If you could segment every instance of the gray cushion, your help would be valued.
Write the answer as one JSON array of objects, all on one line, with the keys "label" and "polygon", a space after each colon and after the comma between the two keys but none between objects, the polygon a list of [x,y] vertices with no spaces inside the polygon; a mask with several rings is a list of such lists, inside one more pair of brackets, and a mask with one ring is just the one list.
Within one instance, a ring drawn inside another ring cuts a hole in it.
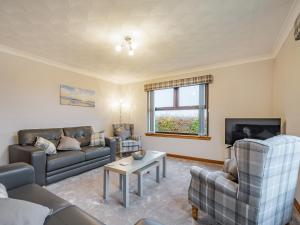
[{"label": "gray cushion", "polygon": [[48,155],[47,158],[47,171],[50,171],[58,169],[75,164],[80,162],[85,161],[85,153],[81,151],[58,151],[57,154],[53,155]]},{"label": "gray cushion", "polygon": [[8,196],[6,188],[3,184],[0,183],[0,198],[7,198]]},{"label": "gray cushion", "polygon": [[123,127],[120,127],[116,129],[115,132],[116,136],[120,137],[122,140],[126,140],[126,139],[130,138],[131,134],[131,133],[130,129],[127,129]]},{"label": "gray cushion", "polygon": [[53,210],[53,214],[60,210],[70,206],[70,203],[59,197],[53,194],[40,186],[36,184],[28,184],[12,190],[8,192],[9,197],[12,198],[28,201],[45,206]]},{"label": "gray cushion", "polygon": [[59,145],[58,144],[57,150],[73,150],[71,151],[81,150],[80,146],[80,142],[74,138],[69,137],[65,136],[62,136],[60,140]]},{"label": "gray cushion", "polygon": [[64,134],[66,136],[71,137],[77,139],[80,143],[81,147],[86,146],[88,146],[90,143],[90,141],[92,133],[92,127],[90,126],[84,126],[80,127],[75,127],[63,128]]},{"label": "gray cushion", "polygon": [[46,217],[50,214],[51,210],[49,208],[33,203],[21,200],[15,199],[6,198],[4,199],[0,199],[0,223],[4,225],[40,225],[44,224]]},{"label": "gray cushion", "polygon": [[45,225],[106,225],[96,219],[83,211],[77,207],[73,206],[64,209],[53,215],[46,220]]},{"label": "gray cushion", "polygon": [[82,148],[82,151],[85,152],[86,161],[87,160],[95,159],[96,158],[105,156],[110,155],[111,152],[109,147],[97,147],[87,146]]}]

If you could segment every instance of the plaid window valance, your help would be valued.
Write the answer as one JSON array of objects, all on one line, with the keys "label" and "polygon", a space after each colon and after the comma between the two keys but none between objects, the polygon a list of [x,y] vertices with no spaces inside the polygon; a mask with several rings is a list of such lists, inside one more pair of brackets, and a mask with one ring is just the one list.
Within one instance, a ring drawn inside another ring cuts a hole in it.
[{"label": "plaid window valance", "polygon": [[212,83],[213,79],[213,76],[211,75],[205,75],[201,76],[193,77],[181,79],[176,80],[166,81],[155,83],[145,84],[144,86],[144,90],[146,91],[150,91],[154,90],[170,88],[188,86],[207,83]]}]

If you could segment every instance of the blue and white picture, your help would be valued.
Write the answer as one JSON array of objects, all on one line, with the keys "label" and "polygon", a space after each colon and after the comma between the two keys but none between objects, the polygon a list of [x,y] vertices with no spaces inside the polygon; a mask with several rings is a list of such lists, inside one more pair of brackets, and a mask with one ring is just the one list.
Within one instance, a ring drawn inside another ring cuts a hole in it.
[{"label": "blue and white picture", "polygon": [[95,107],[95,91],[91,90],[73,87],[66,85],[61,85],[60,88],[60,104],[63,105],[69,105],[87,107]]}]

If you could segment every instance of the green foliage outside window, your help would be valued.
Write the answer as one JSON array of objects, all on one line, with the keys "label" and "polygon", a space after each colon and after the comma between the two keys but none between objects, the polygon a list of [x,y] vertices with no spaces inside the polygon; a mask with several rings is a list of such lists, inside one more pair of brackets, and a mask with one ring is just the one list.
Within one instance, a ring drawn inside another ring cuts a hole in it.
[{"label": "green foliage outside window", "polygon": [[198,118],[190,117],[185,117],[165,116],[161,116],[156,118],[155,123],[156,132],[180,133],[187,134],[198,134],[199,132],[199,120]]}]

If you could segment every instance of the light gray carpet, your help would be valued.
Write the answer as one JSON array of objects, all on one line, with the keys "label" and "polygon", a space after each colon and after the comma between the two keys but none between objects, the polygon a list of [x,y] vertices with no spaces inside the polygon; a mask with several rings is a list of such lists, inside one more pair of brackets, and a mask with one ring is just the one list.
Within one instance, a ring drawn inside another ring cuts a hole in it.
[{"label": "light gray carpet", "polygon": [[[110,178],[110,193],[108,202],[104,202],[102,197],[103,189],[103,168],[99,168],[71,178],[66,179],[60,182],[47,186],[47,189],[81,208],[108,225],[132,225],[140,218],[150,217],[158,220],[167,225],[197,225],[201,223],[195,222],[191,217],[191,207],[188,203],[187,196],[190,179],[190,175],[189,170],[191,166],[196,165],[209,168],[215,170],[221,168],[214,165],[170,158],[168,158],[167,173],[167,178],[162,179],[160,184],[155,183],[155,170],[149,174],[145,175],[144,184],[144,197],[137,196],[137,176],[133,174],[130,178],[130,206],[126,209],[121,205],[122,195],[118,188],[118,184],[119,178],[117,174],[111,173]],[[300,224],[299,215],[295,210],[292,225]]]}]

